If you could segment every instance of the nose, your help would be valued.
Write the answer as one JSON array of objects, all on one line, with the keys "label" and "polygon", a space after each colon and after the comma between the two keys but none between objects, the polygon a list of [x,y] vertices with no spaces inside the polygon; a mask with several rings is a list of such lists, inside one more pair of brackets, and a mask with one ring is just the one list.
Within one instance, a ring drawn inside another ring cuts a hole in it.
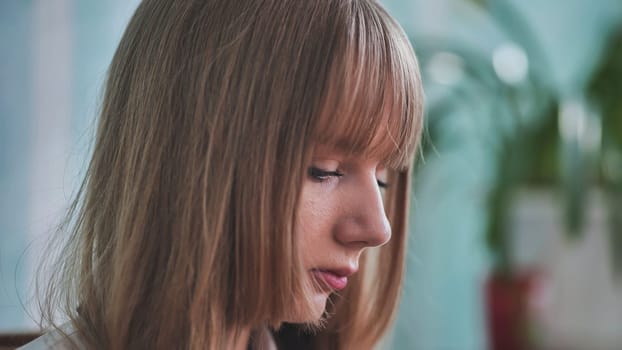
[{"label": "nose", "polygon": [[352,184],[345,190],[344,203],[342,204],[343,214],[335,228],[334,235],[335,239],[342,245],[351,246],[360,248],[378,246],[382,245],[388,242],[391,236],[391,229],[390,224],[385,212],[383,200],[375,175],[374,175]]}]

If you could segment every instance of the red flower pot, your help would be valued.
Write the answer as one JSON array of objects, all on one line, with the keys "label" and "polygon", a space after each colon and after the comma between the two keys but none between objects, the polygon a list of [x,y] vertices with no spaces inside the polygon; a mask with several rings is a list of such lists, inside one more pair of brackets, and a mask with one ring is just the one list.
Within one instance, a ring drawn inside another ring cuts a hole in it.
[{"label": "red flower pot", "polygon": [[531,349],[529,339],[529,328],[528,319],[529,301],[536,279],[534,273],[528,273],[516,275],[510,274],[493,273],[487,281],[485,289],[486,295],[487,317],[488,324],[489,344],[491,350],[524,350]]}]

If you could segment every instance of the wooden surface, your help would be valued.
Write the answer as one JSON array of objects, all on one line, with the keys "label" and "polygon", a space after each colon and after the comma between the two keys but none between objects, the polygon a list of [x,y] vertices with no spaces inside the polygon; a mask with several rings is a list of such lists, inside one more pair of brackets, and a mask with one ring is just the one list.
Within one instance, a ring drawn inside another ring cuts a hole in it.
[{"label": "wooden surface", "polygon": [[17,333],[13,334],[0,334],[0,350],[5,350],[14,349],[27,343],[31,341],[40,336],[40,334],[36,333]]}]

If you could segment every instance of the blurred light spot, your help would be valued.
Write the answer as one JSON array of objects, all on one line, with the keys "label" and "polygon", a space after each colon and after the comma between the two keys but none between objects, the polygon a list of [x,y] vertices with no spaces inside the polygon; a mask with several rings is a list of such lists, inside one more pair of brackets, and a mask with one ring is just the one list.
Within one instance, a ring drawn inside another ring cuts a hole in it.
[{"label": "blurred light spot", "polygon": [[495,72],[502,81],[508,84],[513,85],[521,82],[526,78],[528,70],[528,59],[524,50],[519,46],[513,43],[508,42],[499,46],[494,50],[492,59]]},{"label": "blurred light spot", "polygon": [[428,75],[436,82],[443,85],[455,85],[464,77],[464,64],[462,58],[461,58],[455,54],[447,52],[438,52],[433,55],[429,61],[427,67]]},{"label": "blurred light spot", "polygon": [[559,130],[563,140],[568,141],[577,141],[581,149],[588,152],[594,152],[599,150],[601,142],[601,134],[602,134],[600,118],[596,115],[588,110],[585,104],[579,100],[575,99],[572,99],[562,102],[559,117]]},{"label": "blurred light spot", "polygon": [[581,104],[577,101],[571,100],[562,103],[559,118],[559,124],[561,136],[565,140],[577,140],[583,132],[585,119],[584,116],[584,112]]}]

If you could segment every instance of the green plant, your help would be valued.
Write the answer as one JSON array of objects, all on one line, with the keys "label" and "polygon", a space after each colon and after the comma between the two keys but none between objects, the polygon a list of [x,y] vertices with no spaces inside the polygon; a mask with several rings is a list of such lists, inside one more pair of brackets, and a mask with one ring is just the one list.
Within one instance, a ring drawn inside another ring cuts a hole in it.
[{"label": "green plant", "polygon": [[599,183],[605,190],[607,194],[609,210],[612,255],[618,272],[622,271],[622,94],[622,25],[621,23],[611,36],[609,44],[588,86],[588,96],[599,108],[601,112],[602,136],[602,150],[599,162]]},{"label": "green plant", "polygon": [[568,96],[562,96],[543,78],[548,66],[547,58],[534,33],[508,1],[476,1],[477,5],[486,10],[499,29],[525,50],[531,62],[537,62],[522,83],[513,85],[505,83],[496,75],[489,58],[462,44],[435,39],[427,41],[417,40],[424,65],[438,52],[449,52],[464,61],[464,81],[451,87],[445,97],[433,101],[428,107],[428,136],[431,141],[424,144],[424,153],[434,152],[434,141],[443,134],[443,123],[453,111],[481,98],[481,90],[490,95],[494,106],[490,115],[481,116],[490,120],[491,129],[486,141],[493,151],[494,181],[490,186],[488,199],[489,217],[486,235],[486,242],[493,256],[496,270],[510,274],[513,268],[510,256],[512,250],[507,221],[513,191],[521,186],[555,188],[562,198],[568,239],[578,239],[583,229],[587,193],[596,185],[607,193],[610,222],[612,255],[618,271],[622,271],[622,97],[622,25],[617,29],[602,56],[602,60],[586,87],[577,87],[579,94],[578,103],[591,111],[602,131],[602,141],[591,153],[585,151],[582,141],[564,133],[560,124],[569,103]]}]

